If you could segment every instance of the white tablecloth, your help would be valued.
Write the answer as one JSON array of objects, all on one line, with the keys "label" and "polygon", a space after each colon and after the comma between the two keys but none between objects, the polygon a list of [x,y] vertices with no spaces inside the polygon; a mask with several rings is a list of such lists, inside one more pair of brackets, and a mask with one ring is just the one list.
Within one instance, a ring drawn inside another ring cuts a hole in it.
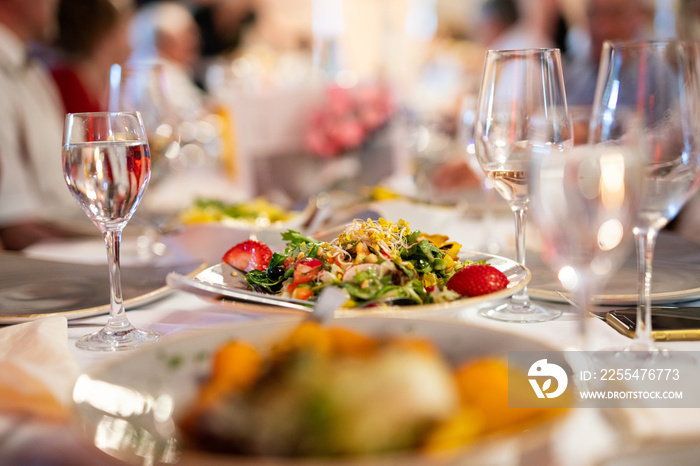
[{"label": "white tablecloth", "polygon": [[[576,408],[556,430],[545,450],[537,451],[532,457],[520,458],[517,445],[502,458],[498,458],[497,464],[559,464],[563,465],[626,464],[629,458],[634,458],[634,464],[658,464],[659,455],[671,455],[681,463],[698,453],[694,444],[700,444],[700,409],[676,409],[602,410],[594,408]],[[172,291],[160,299],[127,312],[130,319],[137,327],[151,328],[162,333],[166,342],[172,335],[201,328],[207,328],[258,319],[270,319],[269,315],[243,314],[230,305],[225,306],[179,291]],[[563,310],[563,315],[554,321],[532,324],[503,323],[482,317],[475,308],[456,309],[430,317],[486,326],[503,332],[524,335],[562,349],[570,348],[577,339],[578,312],[569,305],[558,303],[546,303]],[[106,322],[106,315],[69,321],[67,347],[81,371],[123,356],[125,353],[104,353],[84,351],[75,347],[75,341],[83,335],[97,329]],[[599,319],[589,318],[589,350],[624,348],[631,342]],[[700,351],[700,342],[669,342],[664,345],[671,350]],[[42,425],[27,427],[13,437],[17,445],[17,437],[39,435]],[[0,439],[17,429],[0,421]],[[673,440],[683,437],[681,446],[673,445]],[[503,218],[499,230],[512,220]],[[85,327],[85,323],[95,323],[95,328]],[[3,446],[0,442],[0,464],[2,460]],[[56,438],[50,431],[44,437]],[[613,460],[620,454],[625,459]],[[700,306],[700,301],[689,304]],[[637,452],[641,457],[630,457]]]}]

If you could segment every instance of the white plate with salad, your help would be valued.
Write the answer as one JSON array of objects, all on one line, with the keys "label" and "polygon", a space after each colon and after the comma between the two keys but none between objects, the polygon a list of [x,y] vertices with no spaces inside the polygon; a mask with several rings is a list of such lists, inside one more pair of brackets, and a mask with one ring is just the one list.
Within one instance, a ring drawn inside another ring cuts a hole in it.
[{"label": "white plate with salad", "polygon": [[461,251],[461,246],[443,235],[427,235],[417,230],[410,230],[407,222],[400,220],[395,223],[382,218],[376,220],[354,221],[330,241],[318,240],[290,230],[282,234],[287,246],[281,251],[272,252],[268,246],[258,241],[248,240],[238,243],[222,255],[222,262],[206,269],[191,279],[173,276],[167,281],[171,286],[211,297],[220,296],[224,302],[246,310],[269,310],[274,306],[293,311],[307,311],[314,303],[322,289],[327,286],[339,286],[347,295],[347,301],[334,315],[341,316],[374,315],[379,314],[406,315],[475,306],[507,298],[525,287],[531,278],[530,270],[520,264],[504,257],[473,251]]}]

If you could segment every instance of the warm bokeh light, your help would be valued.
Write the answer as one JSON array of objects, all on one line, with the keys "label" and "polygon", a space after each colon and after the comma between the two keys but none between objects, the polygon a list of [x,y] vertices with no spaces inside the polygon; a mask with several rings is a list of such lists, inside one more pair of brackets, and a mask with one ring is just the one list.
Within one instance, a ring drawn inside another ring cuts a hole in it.
[{"label": "warm bokeh light", "polygon": [[623,205],[625,198],[625,159],[621,153],[613,153],[603,155],[600,160],[601,166],[600,192],[603,206],[609,210],[614,210],[619,208]]},{"label": "warm bokeh light", "polygon": [[601,250],[606,251],[612,250],[620,244],[623,238],[624,232],[623,226],[619,220],[615,219],[611,219],[604,222],[600,227],[598,231],[598,244]]}]

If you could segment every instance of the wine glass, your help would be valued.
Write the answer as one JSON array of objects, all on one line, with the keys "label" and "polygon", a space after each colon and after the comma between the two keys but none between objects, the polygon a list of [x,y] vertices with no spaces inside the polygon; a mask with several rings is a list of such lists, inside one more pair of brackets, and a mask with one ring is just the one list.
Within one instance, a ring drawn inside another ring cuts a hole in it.
[{"label": "wine glass", "polygon": [[644,165],[637,152],[618,145],[602,143],[565,148],[559,148],[549,145],[535,146],[531,157],[530,176],[530,206],[534,220],[538,227],[541,246],[540,251],[543,261],[555,271],[564,289],[573,294],[575,304],[581,312],[578,328],[578,342],[571,345],[584,350],[589,350],[586,328],[592,305],[592,299],[604,278],[615,272],[633,247],[632,230],[641,197]]},{"label": "wine glass", "polygon": [[101,231],[106,244],[110,282],[110,310],[107,325],[99,331],[81,338],[75,343],[79,348],[98,351],[114,351],[134,348],[159,340],[160,336],[157,332],[135,328],[128,320],[123,306],[120,273],[120,248],[122,231],[133,214],[149,182],[151,170],[150,152],[139,112],[97,112],[97,113],[66,114],[62,154],[64,177],[70,191],[90,219]]},{"label": "wine glass", "polygon": [[482,237],[481,246],[487,253],[496,254],[502,249],[494,232],[494,211],[495,194],[493,185],[481,168],[475,154],[474,134],[478,99],[478,94],[468,94],[462,100],[460,108],[456,139],[462,150],[466,161],[473,173],[479,177],[482,195],[481,228]]},{"label": "wine glass", "polygon": [[[172,164],[180,156],[179,120],[168,99],[169,94],[167,77],[163,65],[158,63],[142,62],[124,66],[117,64],[111,65],[108,101],[108,112],[138,111],[141,116],[151,152],[152,171],[150,184],[151,190],[166,177]],[[165,255],[167,248],[165,244],[159,240],[160,234],[159,228],[163,218],[169,216],[154,202],[150,202],[147,195],[134,219],[144,227],[136,240],[138,256],[146,260]]]},{"label": "wine glass", "polygon": [[146,133],[152,157],[152,179],[151,184],[164,176],[169,161],[174,160],[179,154],[179,135],[177,129],[178,123],[175,111],[168,100],[169,91],[167,78],[163,66],[158,63],[135,63],[127,66],[113,64],[110,69],[110,81],[107,110],[111,112],[136,111],[140,113]]},{"label": "wine glass", "polygon": [[[562,75],[561,57],[559,49],[524,49],[520,50],[491,50],[487,52],[479,97],[475,134],[475,149],[480,166],[501,196],[508,202],[515,217],[516,261],[525,265],[525,240],[526,216],[529,200],[528,178],[532,141],[531,123],[537,121],[541,130],[537,134],[542,140],[537,143],[560,147],[571,142],[572,134],[572,124],[567,108]],[[554,319],[561,315],[561,311],[542,307],[531,302],[524,288],[508,300],[494,308],[482,309],[481,314],[494,319],[515,322],[539,322]]]},{"label": "wine glass", "polygon": [[628,348],[641,358],[653,358],[662,352],[654,343],[651,331],[651,305],[652,263],[655,243],[659,232],[679,211],[685,202],[697,190],[699,165],[698,124],[700,120],[698,88],[698,50],[696,45],[675,40],[657,41],[606,42],[603,47],[590,128],[589,142],[614,142],[623,146],[632,147],[645,162],[644,186],[640,207],[634,225],[637,254],[639,304],[637,310],[637,325],[633,344]]}]

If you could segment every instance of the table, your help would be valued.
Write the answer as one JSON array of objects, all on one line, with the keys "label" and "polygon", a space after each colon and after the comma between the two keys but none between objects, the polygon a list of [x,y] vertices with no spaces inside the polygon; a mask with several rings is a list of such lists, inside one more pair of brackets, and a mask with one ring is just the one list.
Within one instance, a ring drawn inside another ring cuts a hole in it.
[{"label": "table", "polygon": [[[655,464],[671,451],[674,463],[683,463],[695,458],[699,448],[694,445],[700,443],[700,410],[640,410],[636,412],[626,412],[624,416],[611,416],[611,412],[592,408],[575,409],[557,430],[547,446],[522,459],[517,441],[498,458],[494,458],[494,464],[563,464],[570,465],[611,464]],[[65,428],[34,422],[22,422],[18,425],[3,419],[0,423],[0,464],[25,464],[29,454],[39,455],[43,452],[47,464],[119,464],[92,448],[76,435]],[[160,299],[128,311],[129,318],[136,326],[149,328],[162,332],[166,340],[175,334],[258,319],[274,318],[267,315],[242,313],[230,306],[224,306],[175,289]],[[526,336],[563,349],[568,348],[575,339],[578,312],[567,304],[548,303],[563,310],[563,316],[553,321],[535,324],[516,324],[493,321],[480,316],[475,308],[456,309],[433,318],[448,319]],[[84,351],[75,347],[75,340],[104,324],[106,315],[70,321],[67,331],[69,350],[80,370],[86,370],[115,358],[121,357],[123,353],[96,353]],[[604,349],[625,347],[630,341],[600,320],[591,318],[589,328],[591,349]],[[673,434],[674,428],[687,437],[680,446],[668,443],[669,437],[657,437],[659,427]],[[700,342],[669,342],[664,345],[673,350],[700,351]],[[643,424],[625,426],[624,423],[639,423],[646,418],[646,430],[641,428]],[[39,439],[43,448],[32,448]],[[688,304],[700,307],[700,300]],[[94,329],[85,325],[95,324]]]}]

